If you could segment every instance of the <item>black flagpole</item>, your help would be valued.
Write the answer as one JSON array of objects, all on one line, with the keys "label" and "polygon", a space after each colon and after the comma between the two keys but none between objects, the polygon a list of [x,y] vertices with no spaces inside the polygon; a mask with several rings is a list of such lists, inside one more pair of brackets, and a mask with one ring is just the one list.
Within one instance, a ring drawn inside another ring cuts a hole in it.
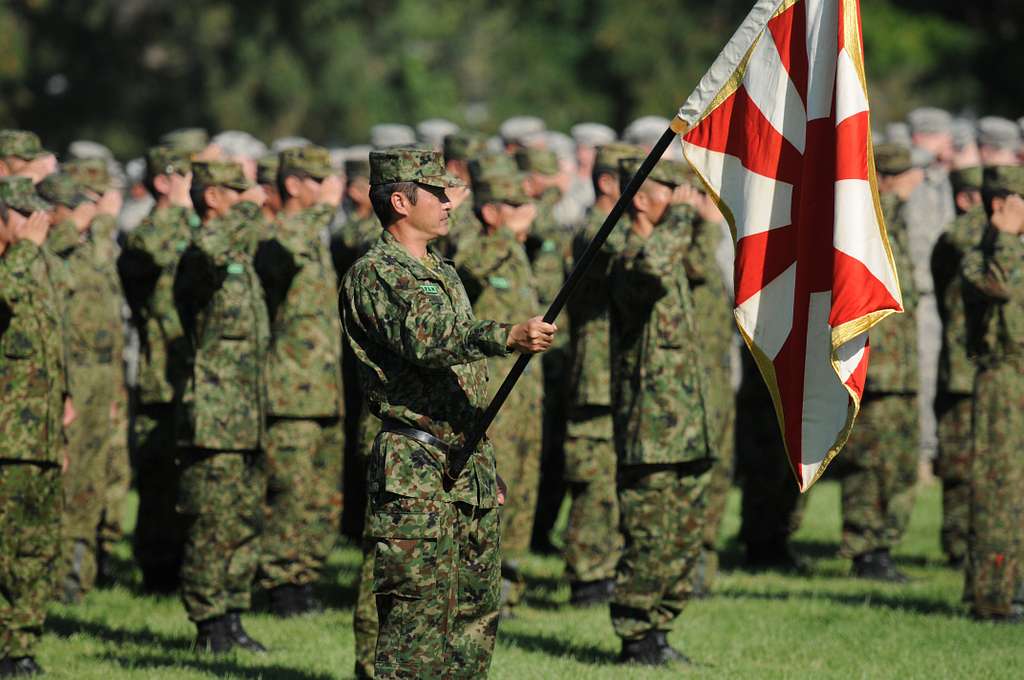
[{"label": "black flagpole", "polygon": [[[656,164],[662,157],[674,138],[686,130],[686,123],[677,117],[654,146],[641,166],[622,193],[598,232],[589,244],[542,318],[547,323],[553,323],[558,316],[581,279],[621,218],[626,208],[632,201],[636,193]],[[475,432],[467,438],[463,446],[450,454],[446,473],[448,486],[456,481],[533,356],[532,354],[521,354],[511,369],[483,414]]]}]

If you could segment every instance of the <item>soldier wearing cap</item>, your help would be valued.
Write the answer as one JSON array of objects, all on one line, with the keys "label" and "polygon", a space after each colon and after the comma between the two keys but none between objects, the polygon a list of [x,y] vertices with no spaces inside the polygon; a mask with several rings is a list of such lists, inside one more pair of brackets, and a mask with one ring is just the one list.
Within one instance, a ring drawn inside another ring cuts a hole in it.
[{"label": "soldier wearing cap", "polygon": [[370,170],[368,155],[371,150],[367,147],[360,147],[354,151],[350,149],[344,164],[344,170],[346,179],[344,200],[345,222],[332,237],[332,252],[339,277],[343,276],[352,263],[361,256],[379,239],[381,227],[372,207],[369,182]]},{"label": "soldier wearing cap", "polygon": [[907,580],[892,561],[891,550],[903,537],[912,511],[919,463],[916,395],[919,387],[917,363],[914,359],[917,343],[915,318],[918,296],[910,270],[906,226],[903,220],[903,205],[920,180],[921,171],[912,164],[909,150],[899,145],[884,144],[875,146],[875,159],[880,193],[890,247],[901,285],[904,312],[889,319],[872,330],[870,363],[857,426],[852,432],[843,456],[837,462],[836,471],[841,477],[843,531],[840,554],[853,560],[853,576],[902,583]]},{"label": "soldier wearing cap", "polygon": [[914,163],[923,170],[922,178],[901,209],[906,224],[915,285],[920,297],[916,314],[918,326],[918,369],[920,381],[918,395],[918,414],[921,454],[924,460],[933,460],[937,444],[933,406],[936,390],[938,356],[941,344],[941,327],[929,264],[931,252],[939,236],[954,217],[953,197],[948,175],[952,154],[952,115],[940,109],[926,107],[912,111],[908,116],[913,148],[926,151],[934,157],[930,163]]},{"label": "soldier wearing cap", "polygon": [[470,161],[486,153],[486,137],[480,133],[463,130],[445,136],[443,144],[443,152],[447,171],[461,180],[465,186],[449,192],[453,207],[450,217],[449,235],[439,243],[444,254],[453,257],[457,251],[461,239],[479,233],[483,227],[475,214],[471,185]]},{"label": "soldier wearing cap", "polygon": [[955,169],[975,167],[981,164],[979,148],[977,142],[977,134],[974,122],[963,118],[953,120],[952,129],[952,150],[951,167]]},{"label": "soldier wearing cap", "polygon": [[0,593],[0,677],[37,675],[42,672],[33,656],[45,622],[47,606],[53,595],[60,558],[60,528],[63,500],[61,473],[69,465],[63,435],[75,416],[67,383],[60,302],[51,277],[45,242],[50,224],[49,205],[38,197],[28,177],[0,178],[0,422],[4,423],[0,446]]},{"label": "soldier wearing cap", "polygon": [[267,437],[265,447],[268,470],[267,522],[263,533],[258,584],[271,595],[271,612],[284,618],[322,608],[313,593],[340,527],[344,400],[341,371],[341,323],[335,298],[339,286],[324,236],[341,200],[342,184],[325,148],[313,145],[281,151],[277,186],[283,206],[256,254],[255,267],[263,286],[269,312],[271,341],[267,372]]},{"label": "soldier wearing cap", "polygon": [[[521,173],[480,175],[474,182],[474,210],[483,226],[481,231],[465,238],[455,260],[455,266],[472,303],[474,315],[483,318],[526,318],[541,312],[531,265],[523,247],[537,212],[536,206],[525,193]],[[519,603],[525,590],[525,581],[518,562],[528,554],[537,500],[542,440],[541,422],[544,386],[540,367],[530,364],[488,431],[494,442],[497,470],[509,488],[501,513],[502,585],[503,611],[511,612]],[[488,358],[488,372],[492,377],[488,396],[492,397],[515,362],[514,356]]]},{"label": "soldier wearing cap", "polygon": [[192,157],[200,156],[205,158],[209,156],[219,156],[221,150],[212,146],[207,131],[201,128],[180,128],[163,134],[159,139],[159,144],[187,153]]},{"label": "soldier wearing cap", "polygon": [[975,619],[1017,623],[1024,623],[1024,608],[1018,599],[1024,579],[1021,566],[1024,537],[1024,410],[1024,288],[1024,169],[1020,166],[996,166],[985,169],[982,193],[990,224],[981,244],[965,255],[962,266],[968,308],[976,325],[969,325],[968,341],[977,358],[978,370],[974,390],[973,460],[970,477],[971,503],[965,594]]},{"label": "soldier wearing cap", "polygon": [[1019,156],[1022,146],[1020,129],[1014,122],[1004,118],[993,116],[988,116],[978,120],[978,143],[982,166],[992,166],[1017,165],[1021,162]]},{"label": "soldier wearing cap", "polygon": [[259,159],[265,156],[269,152],[266,144],[248,132],[236,130],[228,130],[215,135],[210,143],[222,151],[222,159],[236,162],[242,166],[245,177],[253,183],[257,180],[257,164]]},{"label": "soldier wearing cap", "polygon": [[[612,265],[610,315],[612,406],[617,463],[617,490],[625,547],[616,569],[616,583],[610,610],[613,626],[623,645],[620,660],[658,666],[687,660],[668,644],[667,635],[692,594],[691,573],[699,557],[705,504],[713,453],[705,408],[707,371],[699,345],[686,266],[688,238],[669,218],[680,174],[670,161],[663,161],[655,167],[630,204],[630,230]],[[620,160],[620,181],[623,188],[642,164],[641,159]]]},{"label": "soldier wearing cap", "polygon": [[256,181],[263,189],[266,195],[266,199],[262,207],[262,214],[265,220],[269,223],[273,221],[282,208],[282,198],[278,189],[278,176],[280,156],[280,152],[273,152],[265,155],[257,161]]},{"label": "soldier wearing cap", "polygon": [[222,653],[235,647],[262,652],[264,647],[246,634],[239,615],[250,608],[250,589],[259,561],[259,545],[266,496],[265,421],[267,402],[265,364],[269,347],[269,324],[263,291],[252,263],[257,244],[266,229],[259,212],[264,198],[262,190],[246,178],[239,163],[223,161],[193,162],[192,203],[203,221],[178,264],[173,290],[189,351],[187,373],[176,426],[181,472],[178,505],[187,527],[181,574],[181,593],[186,612],[197,627],[196,650]]},{"label": "soldier wearing cap", "polygon": [[[608,340],[609,270],[614,253],[624,242],[629,225],[621,222],[585,275],[580,294],[572,296],[566,305],[571,327],[568,379],[567,433],[565,443],[565,479],[572,498],[566,531],[564,555],[571,590],[570,603],[581,606],[605,602],[610,598],[614,583],[615,567],[621,551],[618,504],[615,489],[616,465],[611,416],[610,361]],[[599,146],[593,166],[592,186],[597,198],[573,237],[572,258],[578,260],[611,211],[620,195],[619,160],[641,156],[639,147],[620,143]]]},{"label": "soldier wearing cap", "polygon": [[0,131],[0,177],[7,176],[23,176],[28,177],[37,185],[44,177],[56,171],[57,167],[55,155],[50,151],[43,149],[39,137],[33,132],[22,130],[5,129]]},{"label": "soldier wearing cap", "polygon": [[487,401],[485,358],[515,351],[533,353],[549,348],[556,328],[536,317],[516,325],[474,319],[465,291],[454,269],[427,249],[429,242],[447,233],[450,205],[444,191],[460,182],[445,171],[441,154],[410,148],[371,153],[371,200],[384,228],[381,238],[346,274],[341,296],[346,337],[360,363],[360,379],[373,411],[384,422],[369,462],[366,484],[370,498],[364,539],[375,560],[372,585],[380,621],[374,664],[377,678],[435,677],[482,677],[488,672],[498,621],[500,568],[498,507],[499,499],[492,445],[484,439],[457,480],[445,485],[446,457],[474,432]]},{"label": "soldier wearing cap", "polygon": [[981,200],[982,167],[971,167],[953,171],[950,176],[958,215],[938,240],[932,254],[931,265],[939,312],[943,327],[942,344],[939,357],[937,394],[935,402],[938,442],[935,470],[943,485],[942,501],[943,513],[941,536],[942,547],[952,567],[962,567],[966,554],[970,507],[971,421],[973,406],[972,396],[976,367],[968,355],[967,338],[967,310],[963,295],[963,281],[960,275],[960,268],[964,254],[980,244],[987,227],[987,216]]},{"label": "soldier wearing cap", "polygon": [[118,266],[131,314],[131,320],[140,338],[140,359],[137,382],[133,396],[134,410],[132,448],[139,502],[133,548],[136,561],[141,569],[144,590],[155,593],[171,593],[177,590],[181,565],[185,527],[176,510],[179,470],[176,464],[175,412],[187,372],[188,355],[184,333],[174,300],[173,287],[179,260],[191,242],[193,230],[199,227],[200,221],[192,206],[190,195],[192,172],[189,153],[169,146],[158,146],[147,150],[145,184],[155,201],[153,210],[126,238]]},{"label": "soldier wearing cap", "polygon": [[592,206],[596,199],[593,182],[593,172],[598,148],[616,141],[616,134],[613,129],[603,124],[586,122],[575,125],[570,129],[570,134],[575,144],[576,171],[569,188],[567,192],[584,212]]}]

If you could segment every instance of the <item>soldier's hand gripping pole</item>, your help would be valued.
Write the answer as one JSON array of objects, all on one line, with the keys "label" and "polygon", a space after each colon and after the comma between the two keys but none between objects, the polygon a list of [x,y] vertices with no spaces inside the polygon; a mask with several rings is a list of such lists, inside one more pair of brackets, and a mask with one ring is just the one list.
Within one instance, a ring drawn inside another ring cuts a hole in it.
[{"label": "soldier's hand gripping pole", "polygon": [[[677,116],[652,149],[637,172],[624,190],[599,230],[577,262],[543,317],[545,323],[553,323],[596,256],[616,226],[642,184],[676,136],[686,132],[687,124]],[[449,490],[459,476],[526,367],[533,355],[523,354],[516,361],[483,414],[475,430],[467,439],[463,447],[452,452],[448,460],[445,484]]]}]

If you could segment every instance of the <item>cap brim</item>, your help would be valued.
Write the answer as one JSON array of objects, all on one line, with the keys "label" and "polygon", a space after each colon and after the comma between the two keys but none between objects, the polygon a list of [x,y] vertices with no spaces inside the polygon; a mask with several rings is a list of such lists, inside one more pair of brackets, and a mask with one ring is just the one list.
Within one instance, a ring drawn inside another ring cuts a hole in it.
[{"label": "cap brim", "polygon": [[28,214],[41,211],[51,211],[54,205],[38,196],[32,196],[14,203],[8,203],[9,207],[19,212]]},{"label": "cap brim", "polygon": [[11,154],[16,157],[26,161],[31,161],[47,155],[56,155],[51,151],[44,149],[42,149],[37,152],[31,153],[23,153]]},{"label": "cap brim", "polygon": [[252,188],[255,184],[247,179],[243,181],[231,182],[224,183],[223,186],[239,191],[245,191]]},{"label": "cap brim", "polygon": [[465,186],[465,183],[459,178],[446,172],[445,174],[431,177],[418,178],[416,181],[423,184],[440,188],[452,188]]}]

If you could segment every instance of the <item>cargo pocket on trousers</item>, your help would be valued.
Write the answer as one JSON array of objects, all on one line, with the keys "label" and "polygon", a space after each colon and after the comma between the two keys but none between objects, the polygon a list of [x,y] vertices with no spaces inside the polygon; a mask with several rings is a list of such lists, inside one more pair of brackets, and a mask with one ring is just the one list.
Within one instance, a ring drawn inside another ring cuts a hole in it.
[{"label": "cargo pocket on trousers", "polygon": [[[373,593],[378,594],[389,594],[409,598],[421,598],[430,594],[437,584],[437,547],[440,534],[439,513],[406,511],[389,507],[369,514],[365,535],[375,542],[374,555]],[[415,499],[403,499],[406,505]]]}]

